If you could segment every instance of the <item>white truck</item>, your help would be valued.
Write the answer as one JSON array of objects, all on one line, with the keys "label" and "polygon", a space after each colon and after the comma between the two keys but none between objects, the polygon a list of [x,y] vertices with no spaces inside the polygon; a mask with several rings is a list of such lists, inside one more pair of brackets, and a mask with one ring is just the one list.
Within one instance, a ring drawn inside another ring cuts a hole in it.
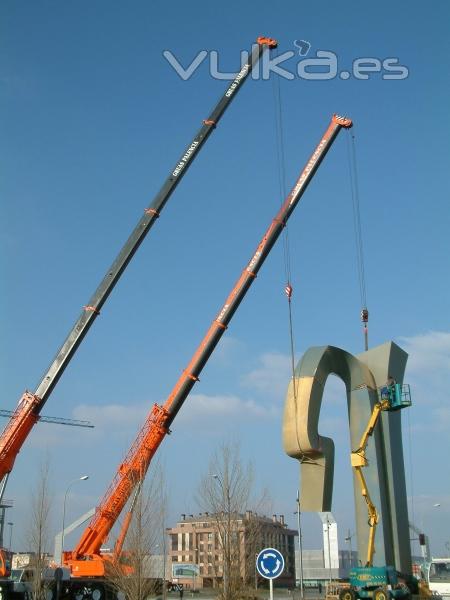
[{"label": "white truck", "polygon": [[424,573],[423,574],[426,581],[432,594],[437,600],[440,598],[444,600],[450,600],[450,558],[432,558],[432,561],[423,566]]},{"label": "white truck", "polygon": [[34,574],[34,570],[30,568],[19,568],[11,570],[10,577],[0,580],[0,600],[14,600],[18,598],[26,600],[31,600],[32,596]]}]

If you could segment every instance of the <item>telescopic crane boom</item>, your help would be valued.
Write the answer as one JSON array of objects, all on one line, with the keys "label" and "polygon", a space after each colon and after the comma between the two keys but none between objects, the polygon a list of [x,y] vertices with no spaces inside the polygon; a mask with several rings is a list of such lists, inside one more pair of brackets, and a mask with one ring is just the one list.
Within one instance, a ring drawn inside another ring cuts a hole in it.
[{"label": "telescopic crane boom", "polygon": [[73,552],[64,552],[64,564],[70,567],[73,576],[103,576],[105,567],[104,559],[100,553],[100,549],[120,515],[138,482],[143,480],[151,460],[165,436],[169,432],[169,428],[223,334],[286,223],[342,127],[349,128],[352,124],[351,119],[334,115],[330,124],[287,198],[262,239],[256,250],[206,334],[163,406],[155,404],[148,415],[146,420],[123,462],[119,467],[115,477]]},{"label": "telescopic crane boom", "polygon": [[33,393],[26,391],[20,399],[17,407],[0,437],[0,502],[3,495],[7,480],[19,452],[56,384],[85,336],[98,315],[103,305],[148,232],[160,214],[166,203],[235,96],[256,65],[266,49],[277,47],[277,41],[267,37],[259,37],[247,61],[242,67],[226,90],[209,116],[204,120],[200,129],[186,149],[165,181],[150,206],[146,210],[96,290],[74,325],[44,376]]}]

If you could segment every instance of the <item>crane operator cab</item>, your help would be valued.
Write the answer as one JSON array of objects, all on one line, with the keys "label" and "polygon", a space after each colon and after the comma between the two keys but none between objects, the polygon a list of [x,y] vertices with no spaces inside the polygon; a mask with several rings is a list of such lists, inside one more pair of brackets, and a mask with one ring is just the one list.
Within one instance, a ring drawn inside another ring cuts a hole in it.
[{"label": "crane operator cab", "polygon": [[4,548],[0,548],[0,577],[9,577],[11,573],[11,563],[12,553]]},{"label": "crane operator cab", "polygon": [[386,383],[386,384],[379,389],[379,394],[381,402],[388,402],[390,407],[385,409],[394,411],[411,406],[411,397],[409,384],[398,384],[390,375]]}]

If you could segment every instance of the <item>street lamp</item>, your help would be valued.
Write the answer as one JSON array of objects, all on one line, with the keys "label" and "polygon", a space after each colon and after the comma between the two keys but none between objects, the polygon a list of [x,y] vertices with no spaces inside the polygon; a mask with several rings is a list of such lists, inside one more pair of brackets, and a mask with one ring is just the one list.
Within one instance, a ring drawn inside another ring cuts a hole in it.
[{"label": "street lamp", "polygon": [[326,521],[327,525],[327,542],[328,548],[329,568],[329,580],[331,586],[332,580],[332,576],[331,559],[330,538],[330,523],[329,518],[327,513]]},{"label": "street lamp", "polygon": [[430,525],[430,520],[428,516],[424,525],[424,515],[431,515],[431,508],[435,509],[439,509],[441,507],[441,503],[437,502],[430,505],[421,508],[421,527],[424,544],[422,544],[419,536],[419,543],[420,543],[424,559],[430,560],[429,551],[429,541],[431,536],[426,534],[425,532]]},{"label": "street lamp", "polygon": [[162,594],[163,600],[165,600],[166,596],[166,559],[165,538],[165,533],[163,533],[163,537],[162,548],[159,543],[155,545],[155,550],[158,549],[162,551],[163,563],[162,589]]},{"label": "street lamp", "polygon": [[11,552],[12,546],[12,532],[14,523],[12,522],[8,522],[7,525],[10,526],[9,544],[9,549]]},{"label": "street lamp", "polygon": [[167,596],[166,572],[166,556],[167,552],[166,545],[166,532],[164,529],[163,534],[163,591],[163,600],[166,600]]},{"label": "street lamp", "polygon": [[71,481],[67,486],[64,498],[63,509],[62,527],[61,540],[61,564],[63,563],[64,541],[65,518],[67,496],[70,489],[72,485],[79,481],[85,481],[90,478],[87,474],[83,476],[78,478]]},{"label": "street lamp", "polygon": [[353,565],[352,548],[352,539],[354,535],[353,533],[352,535],[349,528],[348,533],[346,538],[345,536],[345,541],[348,542],[349,546],[349,568],[351,569]]},{"label": "street lamp", "polygon": [[299,490],[297,490],[297,495],[296,499],[297,505],[297,511],[293,514],[297,514],[298,541],[299,550],[300,566],[300,595],[302,600],[303,600],[304,596],[304,591],[303,568],[303,561],[302,542],[301,519],[300,501]]}]

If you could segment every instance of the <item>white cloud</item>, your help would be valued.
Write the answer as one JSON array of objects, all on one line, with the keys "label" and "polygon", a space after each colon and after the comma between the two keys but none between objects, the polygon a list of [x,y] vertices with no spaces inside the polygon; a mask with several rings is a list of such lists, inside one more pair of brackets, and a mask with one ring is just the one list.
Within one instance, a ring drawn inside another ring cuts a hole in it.
[{"label": "white cloud", "polygon": [[[62,426],[55,426],[54,424],[38,423],[32,431],[26,443],[30,445],[30,447],[38,449],[46,449],[58,446],[64,444],[65,440],[70,440],[70,432],[64,431]],[[74,430],[74,439],[76,438],[75,429]]]},{"label": "white cloud", "polygon": [[450,332],[436,331],[430,331],[430,332],[410,337],[399,337],[399,344],[409,353],[408,366],[408,371],[415,374],[433,375],[442,372],[442,370],[450,371]]},{"label": "white cloud", "polygon": [[450,332],[440,331],[429,331],[429,332],[409,337],[399,337],[399,344],[409,355],[404,382],[410,384],[414,411],[411,415],[412,425],[412,430],[416,432],[437,432],[448,431],[450,427],[449,391],[450,387]]},{"label": "white cloud", "polygon": [[[191,394],[176,420],[190,423],[201,422],[202,429],[212,426],[217,430],[217,425],[223,422],[228,424],[237,418],[243,420],[279,418],[291,375],[291,361],[287,354],[267,352],[257,357],[255,368],[242,377],[241,383],[247,390],[247,394]],[[450,386],[450,333],[433,331],[415,336],[398,338],[400,345],[408,352],[409,356],[405,381],[411,383],[414,411],[411,415],[412,432],[442,432],[450,430],[450,407],[447,399]],[[34,447],[56,446],[71,443],[72,436],[75,444],[82,438],[89,445],[104,436],[114,434],[126,439],[131,438],[139,429],[152,405],[150,400],[125,405],[119,404],[94,405],[80,404],[73,409],[73,418],[91,421],[95,426],[95,430],[74,430],[76,435],[71,435],[67,428],[42,425],[36,427],[30,441]],[[336,376],[329,376],[325,387],[322,413],[330,420],[321,420],[321,426],[328,430],[328,424],[347,429],[341,422],[346,400],[344,384]],[[232,360],[234,355],[241,354],[242,344],[239,340],[229,338],[221,360]]]},{"label": "white cloud", "polygon": [[273,416],[275,412],[273,408],[268,408],[260,405],[251,399],[245,400],[235,395],[216,395],[192,394],[186,402],[188,406],[180,415],[180,421],[189,422],[201,420],[230,419],[238,418],[244,420],[248,418],[267,418]]},{"label": "white cloud", "polygon": [[105,436],[119,436],[123,439],[127,440],[133,437],[141,426],[152,405],[148,402],[123,405],[118,404],[96,405],[81,404],[73,408],[71,418],[90,421],[95,428],[81,428],[42,423],[38,423],[31,433],[29,441],[30,446],[37,448],[80,445],[81,443],[87,447],[97,444]]},{"label": "white cloud", "polygon": [[450,429],[450,407],[443,407],[432,410],[431,414],[434,422],[438,431],[444,431],[448,432]]},{"label": "white cloud", "polygon": [[[273,407],[266,407],[259,404],[252,399],[244,399],[232,394],[215,395],[197,394],[191,394],[186,400],[179,414],[176,418],[176,423],[187,423],[191,426],[201,422],[201,428],[212,426],[217,422],[232,421],[238,418],[242,420],[271,418],[280,412]],[[133,405],[129,404],[125,405],[114,404],[106,405],[90,405],[82,404],[73,409],[73,417],[78,419],[89,420],[95,425],[95,429],[90,431],[89,438],[97,438],[101,435],[110,435],[117,432],[124,436],[128,436],[138,431],[150,409],[149,403],[138,403]],[[58,440],[61,441],[61,433]]]},{"label": "white cloud", "polygon": [[219,364],[227,366],[233,363],[241,354],[245,349],[245,344],[237,338],[228,335],[223,337],[218,346],[217,346],[211,359],[212,362],[216,362]]},{"label": "white cloud", "polygon": [[98,428],[105,430],[110,428],[119,426],[123,428],[127,428],[143,422],[147,413],[152,408],[150,404],[141,403],[132,405],[109,404],[105,405],[93,405],[81,404],[74,408],[73,413],[73,418],[83,420],[88,420]]},{"label": "white cloud", "polygon": [[258,359],[259,365],[242,378],[241,382],[246,387],[262,393],[283,402],[286,395],[287,388],[292,375],[291,360],[289,356],[279,353],[264,353]]}]

